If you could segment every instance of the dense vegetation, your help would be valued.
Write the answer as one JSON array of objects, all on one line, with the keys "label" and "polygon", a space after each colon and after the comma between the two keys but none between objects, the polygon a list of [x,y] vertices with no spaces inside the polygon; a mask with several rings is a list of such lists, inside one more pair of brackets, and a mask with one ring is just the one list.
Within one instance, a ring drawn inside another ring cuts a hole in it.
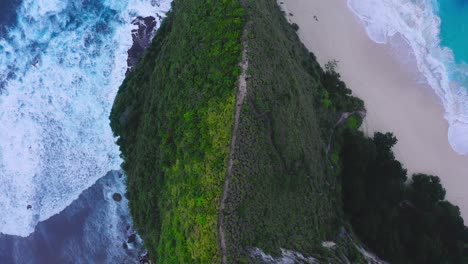
[{"label": "dense vegetation", "polygon": [[[334,78],[332,72],[323,72],[315,58],[301,43],[293,27],[288,24],[276,2],[271,0],[249,0],[245,2],[247,15],[249,74],[247,94],[241,114],[238,141],[235,147],[232,181],[228,199],[228,209],[225,213],[227,221],[226,228],[229,233],[229,251],[230,261],[234,263],[252,263],[247,257],[249,247],[258,247],[270,253],[278,253],[280,248],[293,249],[307,255],[311,255],[326,261],[331,253],[323,249],[321,242],[325,240],[336,240],[342,224],[341,201],[338,175],[333,171],[326,151],[331,132],[342,111],[360,110],[363,106],[362,101],[350,96],[351,92],[338,78]],[[334,259],[335,264],[341,260]]]},{"label": "dense vegetation", "polygon": [[[124,162],[122,166],[128,177],[128,196],[135,225],[142,236],[153,260],[157,263],[221,263],[218,241],[218,213],[229,155],[235,108],[237,80],[241,71],[242,32],[246,30],[249,64],[246,97],[242,108],[233,157],[233,164],[224,219],[228,250],[228,263],[253,263],[249,256],[252,246],[276,255],[280,248],[292,249],[326,262],[339,263],[346,258],[355,263],[364,263],[353,242],[344,238],[350,237],[348,219],[352,228],[369,247],[383,257],[396,263],[460,263],[467,235],[458,208],[445,201],[445,193],[437,176],[415,175],[411,184],[405,186],[406,172],[390,150],[397,140],[390,134],[378,134],[369,139],[357,130],[362,120],[363,102],[354,97],[335,71],[336,62],[331,62],[323,69],[301,43],[296,33],[297,27],[288,24],[275,0],[229,0],[211,1],[174,0],[173,8],[135,71],[129,74],[120,89],[111,114],[111,125],[120,145]],[[339,248],[333,251],[322,248],[321,241],[332,240],[339,243]]]},{"label": "dense vegetation", "polygon": [[347,130],[343,133],[342,158],[343,198],[345,211],[349,217],[355,231],[365,243],[380,256],[395,263],[466,263],[468,259],[463,259],[463,249],[468,240],[468,232],[460,215],[459,208],[444,200],[445,192],[437,176],[418,174],[412,176],[410,183],[406,184],[407,174],[401,163],[396,160],[391,149],[398,140],[391,134],[376,133],[371,139],[366,137],[359,131]]},{"label": "dense vegetation", "polygon": [[218,206],[226,171],[234,113],[237,82],[240,71],[238,64],[242,52],[241,38],[244,25],[242,8],[238,0],[210,1],[177,0],[173,2],[172,11],[165,20],[152,44],[135,70],[126,79],[119,90],[111,115],[111,125],[120,145],[124,161],[123,168],[128,176],[128,195],[132,215],[136,226],[152,258],[158,263],[220,263],[220,256],[217,235]]},{"label": "dense vegetation", "polygon": [[[467,263],[468,259],[464,249],[468,242],[468,231],[460,214],[459,208],[444,200],[445,192],[438,177],[430,175],[416,174],[408,181],[406,168],[395,158],[391,148],[397,143],[397,139],[390,133],[376,133],[371,139],[358,130],[362,120],[357,114],[350,116],[345,123],[336,128],[331,141],[331,162],[341,179],[343,209],[355,232],[364,243],[380,257],[395,263]],[[363,108],[357,99],[350,97],[351,93],[335,70],[338,63],[334,61],[327,64],[321,76],[321,81],[327,92],[322,104],[340,111],[353,110],[353,112]],[[322,125],[327,127],[326,120],[322,120]]]}]

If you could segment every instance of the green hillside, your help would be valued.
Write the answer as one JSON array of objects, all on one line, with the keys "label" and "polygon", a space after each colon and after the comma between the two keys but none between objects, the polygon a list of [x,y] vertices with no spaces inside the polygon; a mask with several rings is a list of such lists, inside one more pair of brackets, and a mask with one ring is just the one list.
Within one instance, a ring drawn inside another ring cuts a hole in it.
[{"label": "green hillside", "polygon": [[[331,62],[323,70],[313,55],[303,45],[296,34],[297,26],[288,24],[275,0],[174,0],[172,9],[134,72],[130,73],[120,88],[110,118],[124,161],[122,168],[126,171],[131,214],[152,259],[157,263],[255,263],[251,253],[256,247],[271,255],[281,255],[281,249],[290,249],[324,262],[339,263],[346,261],[365,263],[361,245],[354,233],[385,259],[422,263],[428,259],[420,257],[432,250],[433,246],[420,241],[438,240],[438,259],[451,255],[450,263],[459,263],[467,235],[457,207],[443,201],[444,195],[431,195],[442,188],[435,179],[422,175],[418,185],[405,186],[406,170],[394,158],[391,148],[395,143],[391,134],[380,134],[370,139],[357,130],[365,113],[363,101],[354,97],[335,71],[336,62]],[[333,250],[323,248],[322,241],[335,241],[338,247]],[[410,229],[422,223],[427,225],[415,234]],[[426,231],[436,227],[428,237]],[[245,95],[238,88],[246,88]],[[414,206],[401,207],[402,203]],[[446,211],[451,216],[444,218]]]},{"label": "green hillside", "polygon": [[176,0],[173,5],[172,11],[165,20],[152,44],[137,67],[123,83],[116,98],[111,115],[111,124],[115,134],[120,136],[119,143],[125,161],[122,167],[128,175],[128,196],[132,215],[138,228],[153,259],[160,263],[215,263],[220,261],[217,233],[218,205],[226,171],[235,106],[236,85],[240,70],[238,66],[242,49],[240,42],[244,25],[244,12],[237,0],[209,1]]},{"label": "green hillside", "polygon": [[[346,107],[362,109],[362,102],[355,98],[345,96],[345,90],[325,90],[321,80],[323,72],[313,55],[309,53],[299,40],[295,31],[287,22],[275,1],[261,0],[246,1],[248,40],[249,78],[247,82],[247,98],[242,112],[238,140],[235,151],[232,181],[229,198],[229,210],[225,211],[230,238],[230,256],[237,262],[246,246],[255,246],[272,253],[279,253],[280,248],[293,249],[305,254],[316,255],[322,251],[321,241],[334,240],[342,225],[340,189],[337,174],[333,171],[326,151],[328,140],[333,124],[338,120],[340,108]],[[327,92],[337,103],[327,104],[322,101]]]}]

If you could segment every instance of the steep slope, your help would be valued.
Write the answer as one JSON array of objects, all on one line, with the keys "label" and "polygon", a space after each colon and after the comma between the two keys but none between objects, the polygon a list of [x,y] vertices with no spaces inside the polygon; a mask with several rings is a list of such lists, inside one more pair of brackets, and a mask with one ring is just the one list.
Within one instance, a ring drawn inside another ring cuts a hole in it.
[{"label": "steep slope", "polygon": [[[355,237],[347,219],[351,220],[359,235],[379,252],[395,259],[404,259],[411,254],[411,244],[422,244],[423,238],[407,240],[414,235],[405,231],[401,240],[395,235],[388,244],[386,237],[388,233],[396,234],[409,219],[395,216],[418,213],[420,208],[403,206],[413,196],[425,203],[425,197],[433,197],[430,191],[412,186],[405,188],[406,170],[394,158],[391,148],[395,139],[389,134],[377,134],[372,140],[357,131],[365,114],[363,101],[354,97],[335,71],[336,62],[331,62],[322,69],[313,55],[301,43],[296,33],[297,25],[289,25],[275,0],[233,0],[211,1],[175,0],[171,12],[159,30],[151,46],[121,86],[111,114],[111,125],[120,145],[128,184],[128,196],[132,215],[152,259],[159,263],[273,263],[280,259],[306,262],[345,263],[379,262],[377,258],[367,252]],[[449,232],[443,228],[433,234],[434,239],[440,238],[446,250],[437,256],[443,257],[462,249],[463,222],[452,205],[446,205],[440,194],[435,206],[441,205],[454,216],[440,219],[448,223]],[[441,186],[425,182],[425,188],[439,190]],[[401,241],[411,243],[394,250]],[[431,247],[422,246],[419,252],[427,252]],[[367,223],[376,228],[366,233]],[[428,219],[434,216],[433,211],[426,211]],[[378,234],[382,228],[391,232]],[[421,219],[417,218],[413,223],[416,227]]]},{"label": "steep slope", "polygon": [[[279,254],[281,247],[325,257],[330,253],[320,245],[323,240],[336,238],[341,226],[340,192],[336,173],[332,172],[326,149],[327,136],[339,114],[327,104],[320,78],[323,72],[311,54],[303,46],[274,1],[197,1],[175,0],[171,11],[142,60],[121,86],[111,114],[111,124],[121,149],[124,162],[122,166],[128,176],[128,195],[132,215],[153,259],[160,263],[208,263],[248,261],[253,247]],[[242,49],[245,59],[240,67]],[[239,93],[237,88],[248,88]]]},{"label": "steep slope", "polygon": [[238,78],[241,71],[238,65],[242,51],[243,11],[238,0],[206,1],[177,0],[173,4],[172,10],[158,32],[156,37],[137,67],[123,83],[117,96],[111,116],[111,125],[116,135],[120,136],[118,141],[125,161],[122,167],[128,175],[128,195],[132,215],[138,228],[153,259],[160,263],[218,263],[221,257],[217,236],[218,210],[229,154]]},{"label": "steep slope", "polygon": [[[232,176],[225,214],[227,229],[229,233],[229,254],[231,262],[248,262],[249,248],[256,247],[278,254],[281,248],[292,249],[308,255],[320,256],[323,251],[322,241],[336,239],[342,223],[339,182],[336,174],[332,171],[326,150],[328,135],[339,116],[338,109],[333,110],[323,103],[322,96],[325,90],[320,82],[323,71],[299,40],[293,28],[286,21],[275,1],[263,0],[245,1],[248,25],[247,30],[248,56],[249,66],[245,104],[242,110],[237,141],[235,146]],[[347,98],[344,92],[341,100],[351,111],[352,105],[357,109],[363,106],[360,101],[351,97]]]}]

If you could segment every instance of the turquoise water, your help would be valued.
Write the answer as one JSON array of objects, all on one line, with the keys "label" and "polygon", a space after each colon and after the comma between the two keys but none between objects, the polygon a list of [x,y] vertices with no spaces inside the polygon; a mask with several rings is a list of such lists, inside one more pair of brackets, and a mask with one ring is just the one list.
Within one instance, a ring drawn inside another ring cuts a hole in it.
[{"label": "turquoise water", "polygon": [[468,64],[468,0],[438,0],[438,14],[441,20],[441,45],[450,48],[453,52],[457,63],[463,62]]}]

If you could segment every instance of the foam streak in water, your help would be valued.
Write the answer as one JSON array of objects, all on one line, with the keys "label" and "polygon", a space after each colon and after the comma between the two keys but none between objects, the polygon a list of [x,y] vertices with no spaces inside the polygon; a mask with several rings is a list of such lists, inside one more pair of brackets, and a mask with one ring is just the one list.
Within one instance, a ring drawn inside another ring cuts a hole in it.
[{"label": "foam streak in water", "polygon": [[113,169],[118,169],[120,161],[118,148],[115,144],[108,118],[116,92],[125,75],[127,52],[132,43],[131,30],[136,27],[130,23],[137,16],[164,16],[170,7],[170,0],[103,0],[99,1],[73,0],[24,0],[18,10],[17,26],[10,28],[8,35],[0,41],[0,89],[3,88],[0,97],[0,233],[24,236],[32,233],[36,224],[60,212],[98,179]]}]

